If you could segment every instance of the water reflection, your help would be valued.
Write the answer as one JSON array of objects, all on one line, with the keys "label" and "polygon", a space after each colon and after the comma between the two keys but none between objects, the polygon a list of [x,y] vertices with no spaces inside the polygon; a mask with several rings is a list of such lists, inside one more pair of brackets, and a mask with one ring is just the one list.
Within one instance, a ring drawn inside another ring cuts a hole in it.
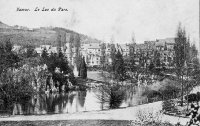
[{"label": "water reflection", "polygon": [[[97,97],[97,95],[102,95],[103,91],[102,93],[98,88],[94,89],[89,89],[86,91],[75,91],[66,93],[58,94],[39,94],[31,99],[31,100],[27,102],[23,102],[19,103],[14,106],[13,114],[25,114],[23,115],[30,114],[45,114],[64,113],[72,113],[76,112],[87,111],[97,110],[108,109],[104,106],[108,106],[108,104],[101,102],[100,101]],[[125,95],[125,96],[119,106],[122,107],[128,107],[144,103],[147,101],[145,98],[141,97],[140,92],[144,90],[143,88],[139,88],[134,86],[129,85],[131,86],[125,86],[123,90]]]},{"label": "water reflection", "polygon": [[85,99],[87,92],[85,91],[76,91],[78,92],[73,92],[58,94],[39,94],[31,99],[29,102],[23,102],[16,104],[15,103],[13,114],[46,114],[59,113],[76,112],[81,110],[78,108],[83,108],[85,103]]}]

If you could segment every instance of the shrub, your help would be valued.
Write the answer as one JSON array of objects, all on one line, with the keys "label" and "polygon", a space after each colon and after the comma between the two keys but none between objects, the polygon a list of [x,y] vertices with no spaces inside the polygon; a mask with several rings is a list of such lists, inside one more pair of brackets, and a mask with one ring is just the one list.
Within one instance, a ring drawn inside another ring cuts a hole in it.
[{"label": "shrub", "polygon": [[100,94],[97,94],[97,98],[99,99],[100,103],[105,104],[103,105],[108,105],[107,107],[111,109],[119,108],[121,104],[125,97],[125,93],[123,88],[122,90],[122,87],[120,85],[116,84],[111,85],[109,84],[110,85],[105,85],[101,86],[99,90],[100,92]]},{"label": "shrub", "polygon": [[15,103],[28,102],[35,93],[34,89],[33,88],[31,84],[30,86],[30,82],[29,78],[25,77],[20,77],[19,80],[15,80],[12,74],[7,72],[3,74],[1,74],[0,89],[1,90],[0,95],[0,99],[3,99],[4,103],[3,109],[7,110],[12,111],[13,108]]},{"label": "shrub", "polygon": [[154,112],[153,109],[139,109],[137,112],[137,120],[132,121],[131,125],[132,123],[132,126],[138,125],[136,126],[173,126],[173,125],[167,122],[164,122],[163,124],[162,120],[163,114],[160,112]]},{"label": "shrub", "polygon": [[162,104],[162,111],[163,109],[164,113],[171,112],[177,113],[178,110],[177,109],[173,100],[164,100]]}]

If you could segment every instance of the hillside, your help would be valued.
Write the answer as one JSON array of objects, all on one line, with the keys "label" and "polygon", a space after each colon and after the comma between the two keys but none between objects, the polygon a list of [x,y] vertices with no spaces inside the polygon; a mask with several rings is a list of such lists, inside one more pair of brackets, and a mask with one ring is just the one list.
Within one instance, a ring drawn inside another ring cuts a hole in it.
[{"label": "hillside", "polygon": [[66,43],[67,42],[69,42],[70,38],[71,35],[75,35],[75,34],[80,36],[80,42],[83,43],[87,43],[100,42],[100,40],[94,39],[88,36],[81,34],[78,33],[71,30],[66,29],[62,28],[54,27],[44,27],[32,29],[26,28],[28,27],[18,26],[9,26],[1,22],[0,23],[0,42],[4,41],[5,39],[9,38],[12,43],[15,44],[20,45],[24,45],[29,44],[34,46],[38,46],[46,44],[51,44],[49,45],[57,46],[58,44],[58,35],[62,36],[61,37],[61,43],[62,45]]}]

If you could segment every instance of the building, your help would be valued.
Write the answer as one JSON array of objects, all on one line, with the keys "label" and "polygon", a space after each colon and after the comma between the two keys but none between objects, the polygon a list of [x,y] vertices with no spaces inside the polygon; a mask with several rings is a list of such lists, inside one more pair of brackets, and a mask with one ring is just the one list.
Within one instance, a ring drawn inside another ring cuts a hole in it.
[{"label": "building", "polygon": [[174,65],[175,55],[174,47],[175,43],[175,38],[167,38],[165,39],[160,39],[156,40],[155,47],[156,45],[156,49],[160,54],[160,61],[163,66],[172,67]]},{"label": "building", "polygon": [[91,44],[86,44],[84,47],[83,54],[85,50],[85,54],[88,54],[87,55],[87,56],[85,55],[86,58],[85,57],[87,65],[92,66],[100,66],[101,64],[101,44],[99,43],[89,43]]},{"label": "building", "polygon": [[118,49],[122,52],[121,53],[124,57],[128,57],[130,52],[129,49],[129,44],[117,44],[117,48],[120,48]]}]

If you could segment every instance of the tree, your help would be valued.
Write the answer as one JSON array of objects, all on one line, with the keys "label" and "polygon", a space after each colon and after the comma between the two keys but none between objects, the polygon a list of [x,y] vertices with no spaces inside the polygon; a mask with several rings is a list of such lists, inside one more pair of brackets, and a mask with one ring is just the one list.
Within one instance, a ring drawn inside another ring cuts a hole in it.
[{"label": "tree", "polygon": [[25,58],[28,58],[37,57],[37,52],[35,51],[35,47],[31,45],[26,45],[23,47],[25,50],[25,52],[23,54]]},{"label": "tree", "polygon": [[101,54],[100,61],[103,68],[104,71],[104,66],[106,62],[106,44],[105,43],[101,43]]},{"label": "tree", "polygon": [[14,107],[14,103],[18,103],[21,101],[26,102],[30,99],[34,92],[34,90],[30,83],[31,76],[30,72],[26,73],[26,69],[21,69],[18,65],[21,59],[19,58],[17,54],[16,54],[12,51],[13,45],[11,44],[9,38],[5,43],[1,43],[0,46],[0,65],[1,69],[0,78],[0,100],[1,98],[4,102],[4,109],[12,111],[13,107]]},{"label": "tree", "polygon": [[[69,50],[70,56],[69,54],[70,64],[71,62],[72,63],[73,53],[73,49],[72,51],[73,47],[74,39],[74,34],[70,34],[69,44],[69,48],[70,52]],[[72,64],[71,64],[71,65],[72,65]]]},{"label": "tree", "polygon": [[135,37],[133,33],[132,38],[132,42],[129,46],[129,64],[128,64],[132,72],[134,72],[136,68],[135,67],[135,47],[136,43],[135,42]]},{"label": "tree", "polygon": [[104,106],[109,108],[112,109],[119,108],[122,102],[126,96],[125,92],[125,88],[121,85],[118,84],[120,83],[116,83],[112,84],[110,81],[110,75],[111,74],[107,75],[104,73],[102,73],[103,78],[105,83],[101,86],[100,86],[98,91],[100,92],[98,93],[96,93],[97,98],[101,104],[102,111],[104,108]]},{"label": "tree", "polygon": [[149,66],[149,71],[151,71],[153,73],[155,67],[152,61]]},{"label": "tree", "polygon": [[80,75],[81,70],[80,72],[81,69],[82,59],[82,55],[80,55],[82,54],[78,55],[77,62],[78,66],[77,64],[78,74],[79,77]]},{"label": "tree", "polygon": [[183,98],[184,88],[183,90],[184,86],[184,80],[183,78],[184,74],[183,67],[184,69],[184,64],[187,63],[186,60],[186,52],[187,43],[185,28],[184,30],[181,26],[181,24],[179,24],[176,37],[175,40],[175,44],[174,48],[175,52],[175,65],[176,73],[178,78],[181,82],[181,97],[182,95],[181,101],[181,105],[183,105]]},{"label": "tree", "polygon": [[71,71],[69,67],[67,57],[66,58],[61,50],[60,48],[57,58],[56,62],[57,61],[55,65],[57,67],[61,69],[59,70],[65,74],[67,74],[71,72]]},{"label": "tree", "polygon": [[6,41],[0,44],[0,73],[7,70],[9,68],[14,69],[12,68],[17,68],[19,64],[20,59],[18,55],[13,52],[12,49],[13,46],[11,42],[10,43],[10,39],[6,39],[8,40],[4,40]]},{"label": "tree", "polygon": [[88,78],[87,77],[87,67],[85,62],[85,58],[83,56],[80,69],[80,76],[84,79]]},{"label": "tree", "polygon": [[139,56],[140,54],[139,58],[139,63],[141,67],[145,67],[146,61],[146,57],[144,51],[143,53],[141,49],[140,52]]},{"label": "tree", "polygon": [[36,51],[35,52],[35,47],[31,45],[26,45],[22,47],[19,52],[18,55],[20,58],[21,59],[20,64],[21,66],[25,64],[27,64],[33,67],[38,66],[36,65],[40,64],[40,58]]},{"label": "tree", "polygon": [[47,50],[48,49],[44,48],[41,55],[41,63],[43,64],[47,64],[48,62],[48,55]]},{"label": "tree", "polygon": [[156,50],[154,53],[154,62],[156,66],[156,67],[160,67],[161,66],[160,57],[160,53]]},{"label": "tree", "polygon": [[75,65],[78,66],[79,66],[80,63],[79,58],[81,54],[80,53],[80,36],[81,35],[77,34],[73,37],[75,37],[74,40],[75,54]]},{"label": "tree", "polygon": [[48,65],[48,71],[52,73],[55,71],[56,65],[55,65],[57,60],[54,59],[57,59],[57,55],[52,52],[51,52],[49,57],[48,60],[47,67]]},{"label": "tree", "polygon": [[120,81],[124,81],[126,78],[126,71],[123,58],[122,54],[121,54],[119,50],[115,55],[115,58],[113,60],[113,64],[112,62],[113,67],[112,65],[114,72],[113,70],[115,78],[116,79]]}]

